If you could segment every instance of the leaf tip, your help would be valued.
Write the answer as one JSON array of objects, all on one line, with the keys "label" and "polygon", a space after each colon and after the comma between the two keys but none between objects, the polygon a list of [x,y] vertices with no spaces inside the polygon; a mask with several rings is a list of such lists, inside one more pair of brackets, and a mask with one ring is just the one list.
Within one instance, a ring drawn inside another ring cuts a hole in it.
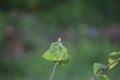
[{"label": "leaf tip", "polygon": [[61,42],[62,40],[60,36],[58,39],[58,42]]}]

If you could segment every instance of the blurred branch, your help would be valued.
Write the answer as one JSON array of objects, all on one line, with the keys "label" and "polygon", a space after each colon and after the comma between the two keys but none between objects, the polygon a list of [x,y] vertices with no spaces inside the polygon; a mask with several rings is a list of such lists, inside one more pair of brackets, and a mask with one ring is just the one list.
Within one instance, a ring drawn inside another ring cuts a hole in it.
[{"label": "blurred branch", "polygon": [[112,62],[108,64],[95,75],[90,79],[92,80],[96,80],[97,78],[98,77],[108,68],[115,63],[119,61],[120,61],[120,58],[115,59],[113,62]]},{"label": "blurred branch", "polygon": [[52,74],[51,72],[50,80],[54,80],[53,79],[55,72],[57,66],[59,62],[56,62],[54,66],[53,67]]}]

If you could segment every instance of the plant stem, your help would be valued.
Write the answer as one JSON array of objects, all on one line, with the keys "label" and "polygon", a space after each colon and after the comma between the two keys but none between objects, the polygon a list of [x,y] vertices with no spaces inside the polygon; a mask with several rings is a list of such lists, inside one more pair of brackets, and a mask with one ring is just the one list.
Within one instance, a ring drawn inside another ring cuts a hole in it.
[{"label": "plant stem", "polygon": [[96,80],[97,76],[98,78],[100,74],[101,74],[108,68],[115,63],[119,61],[120,61],[120,58],[115,59],[113,62],[112,62],[108,64],[102,69],[98,72],[97,73],[97,74],[92,77],[91,80]]},{"label": "plant stem", "polygon": [[54,80],[53,79],[55,72],[57,66],[59,62],[56,62],[54,66],[53,67],[52,74],[51,72],[50,80]]}]

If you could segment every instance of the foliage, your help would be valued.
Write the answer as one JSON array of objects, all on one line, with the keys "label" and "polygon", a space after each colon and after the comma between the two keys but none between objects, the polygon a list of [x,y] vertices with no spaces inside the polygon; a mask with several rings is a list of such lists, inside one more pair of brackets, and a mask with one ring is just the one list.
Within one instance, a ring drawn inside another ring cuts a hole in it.
[{"label": "foliage", "polygon": [[70,60],[70,55],[68,55],[67,50],[62,44],[62,43],[57,42],[53,42],[51,45],[50,49],[46,51],[42,57],[48,60],[61,63],[62,64],[68,63]]},{"label": "foliage", "polygon": [[95,76],[90,80],[96,80],[96,78],[101,77],[105,79],[103,80],[109,80],[108,76],[107,75],[103,75],[103,71],[107,69],[108,67],[109,69],[110,70],[115,67],[116,67],[116,66],[120,60],[120,58],[114,59],[111,58],[111,57],[120,55],[120,52],[113,52],[109,54],[110,57],[108,59],[109,64],[105,65],[97,63],[95,63],[93,67],[94,73]]},{"label": "foliage", "polygon": [[[56,27],[51,27],[51,25],[47,26],[44,26],[40,24],[43,23],[38,20],[39,16],[40,15],[33,14],[28,12],[24,14],[19,11],[17,12],[20,14],[15,16],[16,11],[14,15],[14,9],[13,11],[6,13],[1,11],[0,14],[0,43],[1,49],[0,47],[1,52],[0,53],[1,58],[0,59],[1,65],[0,70],[2,70],[0,73],[0,80],[48,80],[49,74],[51,73],[49,73],[54,63],[51,63],[45,60],[40,56],[44,55],[42,54],[47,48],[53,40],[55,40],[60,34],[62,31],[62,36],[64,40],[64,44],[67,48],[72,58],[71,62],[63,67],[58,65],[58,68],[56,72],[57,75],[53,78],[56,80],[80,80],[78,79],[84,80],[88,80],[91,78],[92,72],[92,64],[95,62],[106,62],[106,56],[108,55],[107,53],[114,51],[118,51],[120,50],[119,46],[117,46],[110,42],[110,40],[105,38],[100,38],[100,40],[96,39],[97,40],[92,40],[85,35],[86,36],[81,36],[80,34],[82,30],[81,27],[76,27],[74,26],[69,28],[65,28],[54,26]],[[17,26],[14,27],[20,30],[16,33],[22,33],[22,36],[17,36],[17,40],[18,38],[21,43],[24,49],[23,53],[13,58],[16,58],[10,61],[12,62],[9,62],[8,57],[12,57],[7,55],[7,57],[4,55],[6,55],[6,48],[8,48],[11,43],[7,42],[5,34],[5,30],[8,25],[11,24],[11,21],[14,22],[11,18],[13,16],[15,17],[15,21],[17,25]],[[120,74],[120,72],[115,68],[108,72],[106,72],[110,78],[111,80],[115,80],[113,79],[116,78],[116,80],[119,80],[120,78],[118,74]],[[54,15],[52,16],[55,17],[54,14],[50,14],[46,12],[45,12],[44,16],[48,17],[46,15],[46,14],[50,17],[48,21],[48,22],[53,20],[52,19],[50,15]],[[113,55],[112,59],[115,59]],[[53,11],[49,12],[52,13],[52,12]],[[62,18],[61,15],[60,18]],[[62,13],[62,8],[61,11]],[[48,19],[47,17],[46,20]],[[111,74],[114,73],[116,74]]]},{"label": "foliage", "polygon": [[65,64],[69,62],[70,60],[70,55],[68,55],[66,47],[63,46],[61,40],[61,38],[58,38],[58,42],[53,42],[50,47],[50,49],[45,52],[42,57],[48,60],[55,62],[55,65],[54,65],[52,73],[50,77],[50,80],[53,80],[54,75],[57,64]]},{"label": "foliage", "polygon": [[93,70],[94,68],[94,74],[96,75],[99,70],[104,68],[105,66],[105,65],[98,63],[94,63]]}]

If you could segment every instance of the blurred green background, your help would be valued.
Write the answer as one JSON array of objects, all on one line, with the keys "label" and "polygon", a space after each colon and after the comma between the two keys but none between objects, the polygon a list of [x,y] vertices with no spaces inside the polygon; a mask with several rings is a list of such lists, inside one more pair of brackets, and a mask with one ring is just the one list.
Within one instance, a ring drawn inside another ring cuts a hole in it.
[{"label": "blurred green background", "polygon": [[[63,66],[58,64],[55,75],[54,80],[90,80],[93,75],[93,64],[96,62],[100,63],[107,64],[107,55],[113,51],[120,51],[120,12],[119,8],[120,0],[1,0],[0,3],[0,80],[49,80],[51,70],[54,64],[53,62],[47,61],[41,57],[43,54],[49,47],[52,42],[56,41],[58,37],[62,37],[63,45],[67,47],[68,51],[72,58],[71,62]],[[111,80],[119,80],[120,78],[119,74],[120,74],[119,65],[110,71],[104,71],[109,76]]]}]

